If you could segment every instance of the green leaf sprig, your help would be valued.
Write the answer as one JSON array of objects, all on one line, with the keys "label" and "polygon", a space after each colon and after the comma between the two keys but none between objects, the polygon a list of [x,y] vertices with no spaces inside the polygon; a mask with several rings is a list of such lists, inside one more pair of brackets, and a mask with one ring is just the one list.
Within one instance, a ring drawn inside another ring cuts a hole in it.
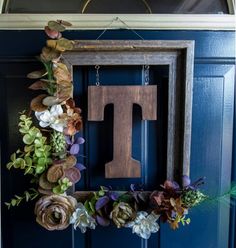
[{"label": "green leaf sprig", "polygon": [[8,202],[5,202],[5,204],[8,208],[9,210],[12,207],[19,206],[19,205],[22,201],[26,201],[27,202],[31,201],[35,199],[39,196],[39,192],[35,189],[34,188],[30,188],[29,191],[25,191],[23,195],[23,196],[14,195],[16,196],[10,200],[12,201]]},{"label": "green leaf sprig", "polygon": [[72,186],[72,182],[70,182],[68,178],[64,177],[66,178],[60,179],[58,181],[58,185],[53,188],[53,193],[58,194],[63,194],[68,188]]},{"label": "green leaf sprig", "polygon": [[43,173],[48,167],[48,165],[52,164],[51,153],[51,146],[47,144],[47,138],[43,136],[40,130],[34,126],[32,126],[32,118],[26,116],[23,112],[20,116],[19,126],[19,130],[23,137],[23,141],[25,144],[24,151],[18,150],[11,155],[11,161],[6,165],[9,170],[13,167],[16,169],[21,169],[25,171],[24,174],[32,174],[36,176]]}]

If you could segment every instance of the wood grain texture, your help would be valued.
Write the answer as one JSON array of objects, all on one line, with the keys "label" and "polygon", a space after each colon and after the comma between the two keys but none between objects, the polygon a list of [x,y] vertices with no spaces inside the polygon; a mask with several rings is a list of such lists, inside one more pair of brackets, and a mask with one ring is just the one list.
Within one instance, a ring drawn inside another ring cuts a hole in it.
[{"label": "wood grain texture", "polygon": [[113,104],[114,108],[113,146],[113,160],[105,165],[105,174],[106,178],[130,178],[141,177],[141,173],[140,162],[132,158],[132,125],[133,105],[138,104],[142,109],[142,120],[157,120],[157,86],[89,86],[88,91],[88,121],[104,121],[104,109],[107,104]]}]

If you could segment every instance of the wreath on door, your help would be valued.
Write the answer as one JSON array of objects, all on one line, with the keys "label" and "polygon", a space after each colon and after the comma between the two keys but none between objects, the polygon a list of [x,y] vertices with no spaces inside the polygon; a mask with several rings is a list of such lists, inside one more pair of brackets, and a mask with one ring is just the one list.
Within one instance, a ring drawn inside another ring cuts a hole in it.
[{"label": "wreath on door", "polygon": [[[44,69],[29,73],[28,78],[36,80],[29,88],[33,90],[42,90],[46,92],[37,96],[30,103],[30,114],[25,111],[20,113],[18,126],[24,145],[23,149],[19,149],[10,156],[11,161],[7,165],[7,169],[18,169],[31,177],[31,183],[36,186],[29,189],[21,196],[17,195],[5,204],[9,208],[17,206],[23,201],[37,200],[35,207],[36,222],[48,230],[63,230],[71,224],[83,233],[88,229],[95,229],[97,225],[108,226],[112,223],[118,228],[131,228],[132,232],[145,239],[149,238],[152,233],[156,233],[159,229],[159,220],[168,223],[172,229],[177,229],[181,225],[185,225],[191,223],[188,214],[189,210],[202,203],[236,196],[236,187],[234,186],[227,192],[221,196],[215,198],[211,198],[203,193],[199,188],[204,182],[204,177],[192,183],[187,175],[183,176],[181,185],[174,181],[166,180],[160,189],[151,192],[143,190],[135,185],[131,185],[128,192],[115,191],[108,187],[101,186],[97,192],[80,192],[70,193],[70,188],[80,180],[82,171],[86,169],[84,165],[79,162],[80,148],[85,141],[80,135],[82,127],[81,109],[76,106],[72,96],[73,88],[71,73],[62,59],[62,52],[73,49],[73,41],[63,38],[61,33],[71,24],[65,21],[48,21],[45,31],[49,38],[39,57]],[[36,119],[38,123],[34,124]]]}]

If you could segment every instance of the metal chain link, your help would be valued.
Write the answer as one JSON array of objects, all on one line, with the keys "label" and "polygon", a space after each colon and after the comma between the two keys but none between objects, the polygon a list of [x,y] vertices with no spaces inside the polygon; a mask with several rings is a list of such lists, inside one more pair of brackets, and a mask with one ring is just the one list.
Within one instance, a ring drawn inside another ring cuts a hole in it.
[{"label": "metal chain link", "polygon": [[99,72],[100,66],[98,65],[95,66],[96,72],[96,86],[100,86],[100,77]]},{"label": "metal chain link", "polygon": [[144,65],[144,79],[145,85],[148,85],[149,83],[149,65]]}]

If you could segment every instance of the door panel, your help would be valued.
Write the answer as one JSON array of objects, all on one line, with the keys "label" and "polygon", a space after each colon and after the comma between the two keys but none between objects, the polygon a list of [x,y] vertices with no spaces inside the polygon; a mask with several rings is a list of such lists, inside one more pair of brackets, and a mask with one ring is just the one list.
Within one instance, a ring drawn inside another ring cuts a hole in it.
[{"label": "door panel", "polygon": [[[232,148],[234,100],[234,81],[235,67],[233,58],[234,50],[234,32],[166,31],[139,31],[146,39],[188,39],[196,41],[196,52],[193,95],[193,114],[191,160],[191,177],[195,179],[202,176],[206,176],[206,184],[204,188],[206,193],[217,194],[226,190],[230,184],[232,161]],[[175,231],[170,230],[167,224],[161,224],[160,232],[145,241],[132,234],[130,229],[100,228],[83,235],[79,230],[75,232],[70,228],[64,231],[56,232],[48,232],[35,223],[32,203],[8,211],[2,203],[2,228],[3,248],[31,248],[48,247],[67,248],[82,247],[87,248],[112,247],[181,248],[185,247],[198,248],[228,248],[228,240],[232,240],[230,247],[234,247],[232,235],[236,217],[231,212],[231,225],[229,225],[229,209],[221,204],[199,207],[190,212],[192,224]],[[98,185],[110,185],[115,189],[128,189],[131,183],[143,183],[145,189],[154,189],[165,180],[167,118],[167,100],[168,68],[164,66],[151,67],[150,74],[150,83],[158,85],[158,121],[141,121],[141,109],[136,106],[133,112],[133,157],[142,162],[142,179],[104,179],[104,164],[112,159],[112,120],[113,110],[112,106],[108,106],[105,111],[105,120],[101,122],[87,122],[87,85],[95,85],[95,69],[91,67],[74,67],[74,98],[83,111],[84,125],[83,135],[86,140],[82,153],[85,157],[79,159],[87,166],[87,170],[83,173],[82,179],[76,186],[76,190],[90,190],[97,189]],[[17,124],[18,112],[28,108],[28,103],[35,94],[26,88],[31,84],[25,75],[39,66],[33,57],[38,54],[44,43],[44,36],[41,31],[0,31],[0,66],[1,150],[2,202],[7,201],[15,194],[20,194],[29,186],[28,179],[19,172],[7,171],[5,167],[10,155],[21,143],[21,138],[17,130]],[[103,85],[142,85],[142,66],[122,66],[120,67],[102,67],[100,71],[100,77]],[[99,31],[73,31],[65,33],[68,38],[79,39],[92,39],[98,36]],[[108,31],[105,37],[111,39],[130,39],[134,37],[127,31]],[[33,45],[28,42],[37,35]],[[23,47],[19,49],[15,41]]]}]

